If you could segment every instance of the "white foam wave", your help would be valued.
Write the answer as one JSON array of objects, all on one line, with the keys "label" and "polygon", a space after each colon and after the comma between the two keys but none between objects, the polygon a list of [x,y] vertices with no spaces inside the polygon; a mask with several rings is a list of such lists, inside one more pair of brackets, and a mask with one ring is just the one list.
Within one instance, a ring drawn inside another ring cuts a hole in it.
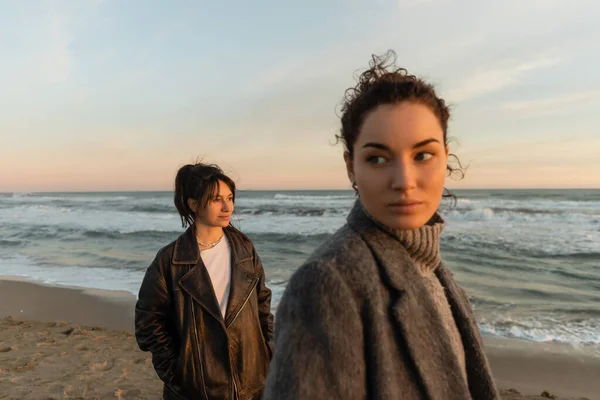
[{"label": "white foam wave", "polygon": [[274,197],[266,198],[244,198],[242,197],[236,198],[236,206],[246,207],[247,208],[260,209],[264,207],[276,207],[281,209],[290,208],[308,207],[313,208],[322,208],[326,209],[330,208],[345,209],[351,210],[350,209],[355,200],[354,198],[336,198],[316,197],[306,196],[305,198],[295,197],[284,197],[278,198]]},{"label": "white foam wave", "polygon": [[[34,260],[22,255],[13,255],[7,258],[0,258],[0,275],[21,277],[42,283],[94,289],[127,291],[137,296],[144,272],[130,269],[90,268],[74,266],[37,265]],[[482,333],[503,337],[516,338],[524,340],[539,342],[557,342],[575,345],[600,345],[600,320],[596,319],[579,320],[570,322],[551,318],[530,317],[520,318],[513,318],[503,315],[492,318],[480,318],[478,324]],[[273,293],[272,308],[275,313],[287,283],[285,281],[267,282]]]},{"label": "white foam wave", "polygon": [[4,198],[0,202],[6,202],[22,204],[40,204],[58,202],[81,203],[94,203],[117,202],[125,202],[134,200],[135,196],[116,195],[112,196],[108,195],[91,195],[83,194],[61,195],[40,195],[32,193],[22,194],[17,194],[13,193],[13,196]]},{"label": "white foam wave", "polygon": [[[16,254],[8,257],[0,257],[0,276],[9,276],[18,277],[46,284],[68,286],[92,289],[123,291],[129,292],[137,296],[145,271],[122,268],[118,269],[112,268],[94,268],[75,266],[45,265],[39,265],[31,258],[20,254]],[[271,283],[267,278],[267,284],[273,293],[272,308],[276,309],[287,283],[281,282]]]},{"label": "white foam wave", "polygon": [[482,318],[479,322],[480,330],[484,333],[498,336],[507,337],[539,342],[555,342],[585,345],[600,345],[600,320],[596,319],[591,319],[572,321],[561,321],[555,318],[549,317],[544,318],[540,317],[533,317],[514,319],[509,316],[502,316],[492,319]]},{"label": "white foam wave", "polygon": [[356,196],[352,195],[299,195],[279,194],[279,193],[274,195],[273,199],[284,200],[320,200],[318,201],[327,200],[354,200]]},{"label": "white foam wave", "polygon": [[126,269],[98,268],[92,268],[73,266],[59,266],[37,265],[34,260],[22,255],[17,254],[6,258],[0,258],[0,275],[21,277],[47,284],[70,286],[92,289],[127,291],[137,296],[144,272]]},{"label": "white foam wave", "polygon": [[[600,252],[600,234],[597,223],[600,219],[600,207],[592,209],[597,202],[575,202],[538,200],[532,201],[501,201],[497,199],[460,199],[457,209],[441,212],[447,222],[446,234],[450,234],[456,242],[467,245],[474,243],[539,253],[556,254],[593,253]],[[176,212],[156,212],[156,207],[143,212],[144,205],[156,205],[165,206],[171,202],[169,194],[130,199],[125,195],[120,201],[127,207],[100,207],[102,197],[95,194],[88,197],[97,203],[82,202],[80,206],[64,206],[50,202],[34,204],[27,201],[37,196],[29,197],[26,202],[15,202],[10,206],[0,207],[0,222],[6,226],[26,228],[44,226],[62,227],[83,231],[107,231],[125,233],[144,231],[173,232],[182,229]],[[345,218],[354,203],[354,197],[342,195],[293,195],[281,193],[259,197],[250,195],[243,197],[243,192],[236,202],[240,212],[234,216],[233,223],[247,233],[272,233],[309,235],[335,232],[345,222]],[[538,207],[539,213],[521,212],[525,207]],[[135,205],[140,211],[127,211],[128,205]],[[559,213],[548,212],[548,207],[563,210]],[[105,197],[112,200],[119,199],[118,195]],[[564,212],[570,206],[575,212]],[[312,211],[325,211],[321,215]],[[501,207],[502,211],[494,211]]]},{"label": "white foam wave", "polygon": [[260,215],[248,216],[244,215],[233,219],[234,226],[246,233],[270,233],[283,234],[312,235],[329,234],[333,233],[346,222],[346,215],[325,215],[318,217],[308,217],[292,215],[278,215],[274,217],[267,215]]},{"label": "white foam wave", "polygon": [[[80,231],[116,232],[126,234],[144,231],[172,232],[181,230],[181,222],[179,216],[174,213],[125,212],[108,210],[98,210],[82,208],[74,209],[43,206],[21,206],[16,208],[0,209],[0,220],[5,226],[22,227],[46,227],[50,226],[56,230],[61,228]],[[286,214],[273,216],[267,214],[259,215],[234,215],[232,223],[246,233],[270,233],[308,235],[315,235],[334,232],[345,223],[345,214],[328,214],[318,217],[291,215]]]},{"label": "white foam wave", "polygon": [[65,208],[61,209],[45,206],[23,206],[10,209],[0,209],[0,221],[7,225],[30,227],[51,226],[55,228],[65,228],[83,231],[104,231],[124,233],[130,233],[142,231],[175,231],[181,229],[181,224],[177,214],[163,213],[124,212],[107,210],[98,210],[82,208],[74,209]]},{"label": "white foam wave", "polygon": [[17,199],[18,199],[33,195],[31,194],[33,193],[25,192],[14,192],[9,198],[11,197]]},{"label": "white foam wave", "polygon": [[569,215],[575,214],[592,215],[600,215],[600,202],[596,201],[575,201],[569,200],[533,199],[524,200],[512,199],[459,199],[457,203],[457,210],[488,209],[503,210],[520,214],[530,214]]},{"label": "white foam wave", "polygon": [[545,214],[530,214],[525,216],[513,215],[502,213],[495,213],[490,209],[482,209],[464,212],[458,211],[451,211],[443,215],[447,223],[444,237],[453,239],[453,243],[462,244],[467,247],[477,244],[480,248],[485,245],[489,250],[500,249],[532,254],[565,255],[579,253],[595,253],[600,252],[600,232],[594,225],[593,219],[575,215],[558,217]]}]

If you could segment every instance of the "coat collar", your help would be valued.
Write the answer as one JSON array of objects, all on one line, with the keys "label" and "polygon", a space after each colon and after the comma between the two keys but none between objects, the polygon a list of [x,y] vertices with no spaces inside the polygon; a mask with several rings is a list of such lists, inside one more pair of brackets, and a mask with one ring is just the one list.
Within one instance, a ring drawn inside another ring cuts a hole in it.
[{"label": "coat collar", "polygon": [[[438,333],[444,331],[443,322],[435,307],[435,303],[425,284],[417,266],[403,247],[391,234],[381,229],[366,215],[358,201],[347,218],[349,226],[361,236],[375,257],[385,284],[393,290],[391,310],[393,317],[399,328],[425,390],[431,399],[463,399],[470,398],[470,391],[460,373],[460,366],[453,352],[449,341],[439,340]],[[475,341],[479,336],[476,325],[468,304],[447,270],[442,265],[436,269],[436,274],[445,288],[455,321],[461,335],[467,359],[469,383],[477,386],[479,377],[472,374],[482,366],[481,361],[485,359],[480,341]]]},{"label": "coat collar", "polygon": [[418,228],[409,230],[391,229],[378,221],[365,210],[363,205],[358,203],[361,207],[362,211],[377,227],[391,235],[399,241],[407,252],[412,260],[419,266],[422,274],[426,274],[433,273],[441,263],[440,252],[440,237],[445,225],[444,221],[438,213],[435,213],[428,223]]},{"label": "coat collar", "polygon": [[223,323],[227,327],[231,324],[256,285],[259,277],[255,267],[254,259],[255,259],[253,246],[241,233],[234,228],[230,227],[225,228],[224,232],[229,242],[231,250],[231,278],[230,291],[226,315],[222,316],[209,274],[201,258],[196,237],[193,227],[189,227],[176,241],[173,255],[172,264],[181,266],[190,265],[190,269],[182,277],[179,281],[180,287],[185,291],[212,316]]}]

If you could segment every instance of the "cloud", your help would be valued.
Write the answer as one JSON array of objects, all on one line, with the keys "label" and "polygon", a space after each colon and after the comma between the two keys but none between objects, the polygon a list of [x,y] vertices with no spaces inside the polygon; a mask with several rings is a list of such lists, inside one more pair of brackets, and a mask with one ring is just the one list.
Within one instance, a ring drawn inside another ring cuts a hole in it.
[{"label": "cloud", "polygon": [[552,112],[595,101],[600,99],[600,92],[596,91],[586,91],[582,92],[572,93],[557,97],[524,101],[517,101],[505,103],[500,107],[508,111],[529,115],[536,114],[542,114]]},{"label": "cloud", "polygon": [[480,69],[468,77],[457,84],[445,93],[445,97],[452,102],[461,102],[475,98],[482,95],[496,91],[513,84],[519,81],[525,73],[554,66],[561,61],[559,58],[541,57],[535,59],[518,63],[514,62],[504,62],[505,66],[488,69]]}]

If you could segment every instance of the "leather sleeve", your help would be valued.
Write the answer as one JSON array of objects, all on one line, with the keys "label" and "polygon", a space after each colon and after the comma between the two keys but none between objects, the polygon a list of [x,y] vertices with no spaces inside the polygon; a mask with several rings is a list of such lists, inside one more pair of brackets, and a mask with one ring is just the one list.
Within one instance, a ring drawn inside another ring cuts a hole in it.
[{"label": "leather sleeve", "polygon": [[257,271],[259,274],[259,280],[257,286],[258,307],[259,313],[259,318],[263,335],[270,352],[270,357],[272,358],[274,347],[273,338],[274,340],[274,317],[271,311],[271,302],[272,292],[266,285],[265,273],[259,256],[255,250],[254,254]]},{"label": "leather sleeve", "polygon": [[172,316],[171,305],[171,298],[160,263],[159,255],[148,268],[139,291],[138,299],[135,309],[135,334],[138,345],[141,350],[151,352],[153,365],[160,379],[167,384],[172,380],[177,357],[173,348],[173,339],[169,332],[169,320]]}]

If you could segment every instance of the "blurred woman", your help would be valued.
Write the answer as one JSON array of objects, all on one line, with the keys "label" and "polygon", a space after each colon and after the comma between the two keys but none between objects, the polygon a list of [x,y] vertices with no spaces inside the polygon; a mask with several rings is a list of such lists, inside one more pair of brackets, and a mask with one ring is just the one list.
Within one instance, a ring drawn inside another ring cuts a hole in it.
[{"label": "blurred woman", "polygon": [[443,196],[445,178],[452,170],[447,136],[449,109],[428,83],[395,66],[394,53],[382,57],[374,57],[369,69],[360,75],[358,84],[347,91],[342,110],[340,138],[345,148],[344,158],[349,179],[358,196],[346,224],[316,250],[290,280],[278,308],[275,332],[275,353],[265,388],[264,400],[320,399],[487,400],[499,399],[484,352],[478,328],[467,296],[441,261],[439,240],[445,223],[437,211]]}]

